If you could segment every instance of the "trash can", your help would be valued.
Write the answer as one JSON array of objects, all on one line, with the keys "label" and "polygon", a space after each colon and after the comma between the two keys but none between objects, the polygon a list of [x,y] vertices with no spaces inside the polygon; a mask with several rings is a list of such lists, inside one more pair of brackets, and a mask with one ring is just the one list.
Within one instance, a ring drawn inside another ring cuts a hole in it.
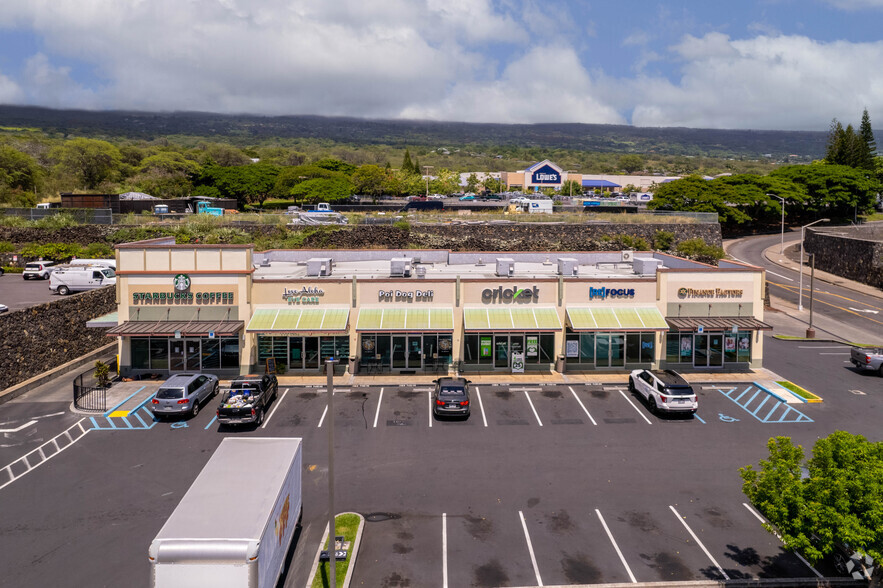
[{"label": "trash can", "polygon": [[555,371],[560,373],[564,373],[566,364],[565,356],[561,353],[557,358],[555,365]]},{"label": "trash can", "polygon": [[349,374],[353,375],[357,374],[358,368],[359,367],[358,362],[358,357],[354,356],[349,356]]}]

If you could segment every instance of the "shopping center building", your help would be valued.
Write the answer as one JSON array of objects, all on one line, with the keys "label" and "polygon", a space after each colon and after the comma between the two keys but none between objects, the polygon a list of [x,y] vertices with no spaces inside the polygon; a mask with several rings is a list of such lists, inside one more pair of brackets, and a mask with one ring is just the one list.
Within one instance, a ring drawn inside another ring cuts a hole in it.
[{"label": "shopping center building", "polygon": [[760,368],[763,357],[763,310],[764,270],[732,260],[715,267],[657,252],[454,252],[443,250],[278,250],[255,252],[250,245],[177,245],[171,237],[117,245],[117,285],[118,319],[107,335],[118,338],[121,371],[127,375],[201,370],[225,376],[264,371],[270,364],[289,375],[321,373],[327,358],[340,360],[337,372],[394,374],[547,371],[620,371],[641,367],[711,370]]}]

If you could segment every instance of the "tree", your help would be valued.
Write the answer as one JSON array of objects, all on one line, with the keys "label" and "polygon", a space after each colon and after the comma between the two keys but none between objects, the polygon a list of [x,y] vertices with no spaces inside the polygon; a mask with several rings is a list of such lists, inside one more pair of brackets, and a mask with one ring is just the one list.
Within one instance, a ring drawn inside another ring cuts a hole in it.
[{"label": "tree", "polygon": [[645,163],[644,159],[642,156],[635,154],[626,154],[619,157],[618,162],[618,167],[630,174],[644,169]]},{"label": "tree", "polygon": [[407,150],[406,148],[402,164],[400,169],[402,173],[408,174],[415,173],[414,167],[411,158],[408,148]]},{"label": "tree", "polygon": [[581,182],[574,180],[567,180],[563,182],[561,187],[558,193],[563,196],[568,196],[572,195],[581,197],[583,193],[583,188]]},{"label": "tree", "polygon": [[118,148],[108,142],[92,139],[78,138],[68,141],[60,146],[53,149],[52,156],[55,160],[59,169],[72,175],[87,189],[95,189],[104,181],[112,178],[119,170],[121,164],[122,156]]},{"label": "tree", "polygon": [[35,160],[30,156],[6,145],[0,145],[0,186],[4,185],[9,188],[27,191],[32,191],[36,188],[40,174],[40,168]]},{"label": "tree", "polygon": [[861,167],[875,172],[876,144],[869,116],[867,109],[864,109],[860,125],[859,135],[861,138],[863,146],[862,154]]},{"label": "tree", "polygon": [[203,171],[198,180],[198,185],[214,187],[224,196],[236,198],[240,208],[247,203],[257,203],[261,206],[276,185],[276,180],[279,173],[279,168],[275,166],[262,164],[254,164],[246,166],[207,166]]},{"label": "tree", "polygon": [[332,158],[324,158],[315,162],[313,165],[320,168],[335,172],[339,172],[349,176],[357,169],[354,165]]},{"label": "tree", "polygon": [[804,464],[803,447],[794,445],[789,437],[773,437],[768,441],[769,459],[760,461],[759,471],[750,465],[740,469],[745,495],[769,521],[768,530],[780,534],[785,545],[815,561],[833,552],[837,543],[846,544],[874,558],[877,563],[874,574],[877,584],[883,576],[883,527],[880,523],[883,518],[883,442],[869,442],[864,436],[838,431],[815,442],[810,460]]},{"label": "tree", "polygon": [[328,178],[317,178],[306,180],[297,184],[291,189],[290,194],[294,198],[303,202],[332,202],[349,198],[352,192],[352,187],[349,181],[345,176],[338,174],[337,176]]},{"label": "tree", "polygon": [[361,166],[352,174],[351,179],[355,194],[366,194],[372,196],[375,202],[383,194],[388,182],[388,172],[379,166],[370,164]]},{"label": "tree", "polygon": [[823,216],[831,218],[852,218],[855,213],[869,212],[873,207],[880,184],[874,176],[862,170],[843,165],[813,164],[783,167],[773,171],[769,177],[775,179],[781,178],[789,180],[805,192],[803,206],[798,212],[805,218],[817,218]]},{"label": "tree", "polygon": [[479,181],[475,173],[471,173],[467,178],[466,183],[466,188],[467,192],[475,192],[476,188],[479,183]]},{"label": "tree", "polygon": [[251,159],[239,149],[230,145],[223,144],[200,145],[202,152],[199,158],[200,162],[205,166],[210,161],[222,167],[237,166],[247,165],[252,163]]}]

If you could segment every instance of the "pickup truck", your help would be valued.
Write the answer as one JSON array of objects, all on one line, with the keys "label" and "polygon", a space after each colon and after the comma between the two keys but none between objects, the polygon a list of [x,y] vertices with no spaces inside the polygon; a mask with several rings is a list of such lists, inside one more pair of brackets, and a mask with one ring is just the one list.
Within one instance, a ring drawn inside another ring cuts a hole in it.
[{"label": "pickup truck", "polygon": [[262,422],[267,408],[272,400],[276,398],[278,391],[278,382],[275,375],[247,375],[240,376],[233,380],[229,388],[224,391],[220,404],[217,410],[218,424],[223,425],[254,424],[259,426]]},{"label": "pickup truck", "polygon": [[879,376],[883,377],[883,348],[867,348],[853,347],[850,354],[851,356],[850,360],[858,370],[867,369],[877,371]]}]

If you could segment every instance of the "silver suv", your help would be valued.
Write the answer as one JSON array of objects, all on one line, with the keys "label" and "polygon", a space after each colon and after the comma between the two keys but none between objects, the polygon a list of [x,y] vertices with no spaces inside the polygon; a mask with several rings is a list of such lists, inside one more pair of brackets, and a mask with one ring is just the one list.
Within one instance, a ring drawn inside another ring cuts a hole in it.
[{"label": "silver suv", "polygon": [[697,396],[691,386],[677,372],[670,370],[663,371],[639,369],[631,372],[629,379],[629,392],[641,394],[647,402],[651,412],[664,411],[669,412],[694,414],[698,408]]},{"label": "silver suv", "polygon": [[22,274],[23,279],[27,280],[32,278],[45,280],[50,278],[50,275],[54,269],[54,262],[50,261],[40,261],[38,262],[31,262],[26,264]]},{"label": "silver suv", "polygon": [[151,402],[151,407],[154,414],[158,419],[171,415],[188,415],[194,417],[199,413],[201,403],[217,394],[219,389],[218,377],[210,374],[176,374],[167,379],[158,390]]}]

